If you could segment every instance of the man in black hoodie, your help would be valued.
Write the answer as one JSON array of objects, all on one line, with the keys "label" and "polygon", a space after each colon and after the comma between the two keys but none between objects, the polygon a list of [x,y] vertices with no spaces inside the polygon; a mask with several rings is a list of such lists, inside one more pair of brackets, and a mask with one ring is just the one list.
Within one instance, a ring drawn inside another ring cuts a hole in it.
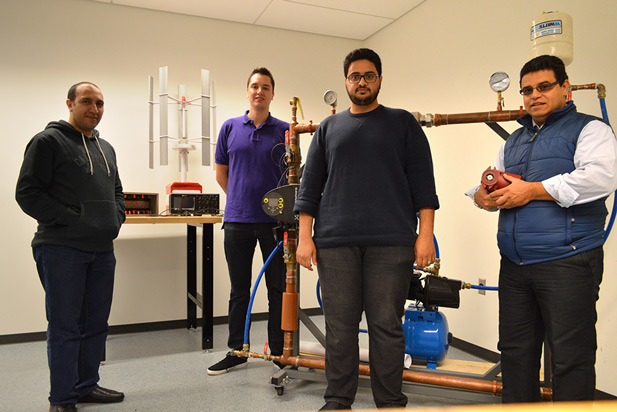
[{"label": "man in black hoodie", "polygon": [[104,109],[103,95],[97,86],[87,81],[70,87],[66,103],[70,112],[68,121],[50,122],[44,130],[33,137],[27,146],[16,189],[16,200],[24,212],[37,220],[38,226],[32,242],[33,253],[40,279],[46,293],[45,304],[48,327],[47,333],[48,357],[51,378],[50,411],[76,411],[76,402],[110,403],[123,401],[125,394],[98,386],[100,361],[103,356],[108,329],[108,319],[111,307],[115,266],[113,243],[125,218],[124,197],[116,163],[116,155],[111,145],[98,137],[99,133],[95,128],[101,120]]}]

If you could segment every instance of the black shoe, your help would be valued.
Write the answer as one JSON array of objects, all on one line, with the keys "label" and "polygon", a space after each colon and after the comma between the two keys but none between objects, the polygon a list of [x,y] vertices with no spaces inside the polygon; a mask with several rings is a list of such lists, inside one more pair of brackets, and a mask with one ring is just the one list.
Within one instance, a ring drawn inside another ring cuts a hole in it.
[{"label": "black shoe", "polygon": [[225,373],[232,369],[239,368],[246,366],[247,359],[242,357],[235,356],[232,352],[228,352],[225,358],[219,362],[211,366],[207,370],[207,375],[217,375]]},{"label": "black shoe", "polygon": [[93,391],[88,394],[83,396],[78,399],[78,403],[115,403],[122,402],[125,396],[124,393],[100,387],[96,387]]},{"label": "black shoe", "polygon": [[348,410],[352,408],[349,406],[344,405],[334,401],[327,401],[326,404],[318,411],[331,410]]},{"label": "black shoe", "polygon": [[77,410],[76,405],[74,404],[63,404],[59,405],[51,405],[49,411],[50,412],[76,412]]}]

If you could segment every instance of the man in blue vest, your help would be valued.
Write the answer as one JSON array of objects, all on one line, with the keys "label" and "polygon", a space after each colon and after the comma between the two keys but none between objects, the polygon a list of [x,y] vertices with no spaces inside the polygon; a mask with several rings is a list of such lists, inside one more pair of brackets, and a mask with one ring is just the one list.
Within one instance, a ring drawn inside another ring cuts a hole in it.
[{"label": "man in blue vest", "polygon": [[551,354],[553,378],[553,401],[593,400],[595,391],[596,307],[603,270],[604,225],[607,213],[604,200],[617,188],[617,144],[612,129],[599,118],[577,112],[576,107],[567,97],[570,86],[563,62],[557,57],[545,55],[532,59],[523,66],[520,75],[520,88],[527,114],[517,120],[522,126],[509,137],[500,150],[495,165],[499,170],[518,175],[521,179],[503,175],[510,185],[490,193],[482,186],[474,193],[470,193],[478,207],[487,210],[499,210],[498,243],[501,255],[499,286],[499,344],[503,381],[502,402],[531,402],[540,400],[539,373],[542,342],[547,335]]}]

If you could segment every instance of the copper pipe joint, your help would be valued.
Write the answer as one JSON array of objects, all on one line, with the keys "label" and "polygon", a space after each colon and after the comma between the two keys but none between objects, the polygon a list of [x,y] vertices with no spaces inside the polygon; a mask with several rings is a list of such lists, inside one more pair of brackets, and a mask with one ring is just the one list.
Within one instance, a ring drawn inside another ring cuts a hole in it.
[{"label": "copper pipe joint", "polygon": [[308,124],[295,124],[292,129],[299,134],[302,133],[314,133],[319,125],[318,123],[312,123],[312,121]]},{"label": "copper pipe joint", "polygon": [[286,363],[280,360],[283,359],[289,358],[293,356],[293,352],[294,332],[292,331],[285,331],[284,336],[283,355],[278,357],[280,359],[273,359],[280,361],[280,362],[285,364]]}]

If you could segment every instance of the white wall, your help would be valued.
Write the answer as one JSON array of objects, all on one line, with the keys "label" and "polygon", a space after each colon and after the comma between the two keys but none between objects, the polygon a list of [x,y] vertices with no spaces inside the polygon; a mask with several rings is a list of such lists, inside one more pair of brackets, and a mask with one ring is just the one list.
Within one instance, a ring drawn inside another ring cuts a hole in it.
[{"label": "white wall", "polygon": [[[518,92],[519,70],[528,59],[530,22],[544,11],[561,11],[572,15],[574,30],[574,61],[567,68],[571,84],[603,83],[607,86],[609,118],[617,119],[617,73],[614,68],[617,61],[617,50],[613,43],[617,37],[617,26],[606,23],[602,16],[616,15],[617,2],[606,0],[579,1],[573,0],[525,0],[514,2],[479,0],[456,1],[446,0],[427,0],[411,12],[369,39],[365,44],[379,52],[384,64],[381,103],[423,113],[463,113],[496,110],[496,94],[489,88],[488,79],[495,71],[506,71],[511,77],[511,87],[504,93],[506,110],[516,110],[523,102]],[[493,164],[502,140],[484,124],[467,124],[425,129],[431,145],[441,208],[436,214],[436,231],[442,259],[442,275],[474,283],[485,277],[488,285],[497,285],[499,260],[496,238],[497,215],[477,209],[462,193],[478,183],[483,170]],[[617,384],[614,378],[617,367],[617,358],[613,349],[617,337],[615,300],[617,296],[616,261],[617,231],[605,243],[605,268],[598,306],[598,331],[599,345],[597,356],[598,389],[617,395]],[[445,309],[451,331],[456,337],[496,351],[498,336],[498,305],[496,292],[488,292],[483,297],[473,290],[461,291],[461,309]],[[579,110],[601,117],[596,91],[578,91],[573,94]],[[513,131],[519,123],[501,123],[506,130]],[[612,196],[606,204],[612,208]]]},{"label": "white wall", "polygon": [[[170,151],[170,167],[147,168],[147,75],[158,76],[158,66],[169,65],[170,92],[180,83],[187,85],[189,97],[199,95],[199,68],[208,68],[216,82],[219,123],[246,110],[245,83],[251,68],[264,64],[273,71],[277,84],[271,113],[284,120],[290,117],[289,98],[299,95],[307,118],[318,122],[330,112],[320,98],[327,88],[339,93],[339,111],[348,107],[342,80],[342,59],[349,50],[364,45],[375,49],[384,61],[384,79],[380,103],[423,113],[456,113],[495,110],[496,96],[488,87],[488,77],[495,71],[508,71],[513,85],[504,93],[506,109],[516,109],[522,102],[518,90],[518,70],[527,59],[529,22],[543,11],[560,10],[574,17],[574,62],[567,67],[572,84],[599,82],[607,85],[609,117],[617,115],[611,97],[617,84],[615,40],[617,28],[601,17],[617,13],[617,3],[609,0],[525,0],[518,2],[428,0],[396,22],[364,42],[353,41],[78,0],[23,0],[4,7],[0,19],[0,103],[5,139],[0,192],[5,216],[0,252],[4,268],[0,274],[0,335],[45,330],[43,294],[28,247],[36,224],[14,202],[14,187],[26,142],[49,121],[68,118],[63,99],[70,84],[87,79],[100,85],[106,100],[106,113],[98,129],[116,148],[125,191],[163,192],[166,184],[179,179],[175,152]],[[426,130],[433,152],[441,209],[437,212],[436,229],[442,256],[442,275],[475,283],[479,277],[486,278],[489,285],[497,285],[498,255],[495,239],[497,216],[477,210],[462,194],[479,180],[480,173],[493,162],[502,140],[483,124],[446,126]],[[144,227],[125,225],[116,244],[118,268],[111,324],[121,324],[181,319],[185,314],[184,226]],[[617,338],[614,302],[617,293],[615,235],[605,245],[605,275],[598,307],[598,389],[617,395],[613,377],[617,359],[609,344]],[[452,332],[456,337],[495,351],[497,338],[497,298],[494,292],[482,297],[474,291],[461,291],[461,309],[445,309]],[[226,316],[229,287],[222,245],[222,234],[217,225],[215,232],[215,316]],[[203,183],[206,192],[219,192],[212,169],[199,166],[199,154],[192,154],[189,178]],[[577,92],[574,97],[580,111],[600,115],[595,92]],[[303,307],[317,306],[314,296],[315,274],[303,270]],[[256,304],[255,311],[266,311],[263,293]],[[503,126],[511,132],[517,125],[510,122]],[[303,137],[304,154],[310,139]]]},{"label": "white wall", "polygon": [[[95,82],[104,92],[106,110],[98,129],[115,147],[124,188],[128,192],[157,192],[161,195],[160,209],[164,208],[165,185],[179,180],[177,152],[169,150],[170,166],[148,169],[148,74],[155,78],[155,97],[158,92],[158,67],[169,65],[169,92],[176,95],[178,84],[186,84],[188,97],[199,97],[201,91],[200,68],[209,69],[215,82],[218,126],[227,118],[241,115],[248,106],[246,98],[246,81],[253,67],[266,66],[274,73],[276,85],[271,111],[274,116],[287,120],[291,118],[289,99],[294,96],[300,97],[305,114],[318,121],[331,112],[321,98],[326,89],[343,91],[341,62],[348,51],[359,46],[360,42],[321,36],[80,0],[24,0],[3,8],[0,18],[0,89],[4,95],[0,105],[4,126],[3,161],[0,165],[4,183],[0,189],[4,215],[1,256],[4,268],[0,275],[0,335],[41,331],[46,329],[42,289],[37,276],[29,245],[36,227],[36,222],[22,212],[14,200],[15,184],[27,142],[51,120],[67,119],[66,92],[73,83],[83,80]],[[124,225],[115,246],[118,263],[111,325],[181,319],[186,316],[185,225]],[[215,225],[215,316],[226,316],[229,285],[223,249],[221,225]],[[195,151],[189,155],[189,180],[201,182],[206,193],[223,193],[215,182],[213,168],[201,166],[201,154]],[[316,307],[315,289],[316,273],[305,273],[302,287],[309,291],[302,296],[303,307]],[[199,108],[190,108],[189,113],[191,136],[200,137]],[[263,283],[254,307],[255,312],[268,311]],[[261,268],[262,259],[256,252],[255,273]],[[310,58],[319,54],[324,61],[315,65]],[[169,109],[170,121],[176,121],[176,111]],[[302,137],[305,150],[311,139]],[[177,136],[176,127],[170,126],[170,134]]]}]

